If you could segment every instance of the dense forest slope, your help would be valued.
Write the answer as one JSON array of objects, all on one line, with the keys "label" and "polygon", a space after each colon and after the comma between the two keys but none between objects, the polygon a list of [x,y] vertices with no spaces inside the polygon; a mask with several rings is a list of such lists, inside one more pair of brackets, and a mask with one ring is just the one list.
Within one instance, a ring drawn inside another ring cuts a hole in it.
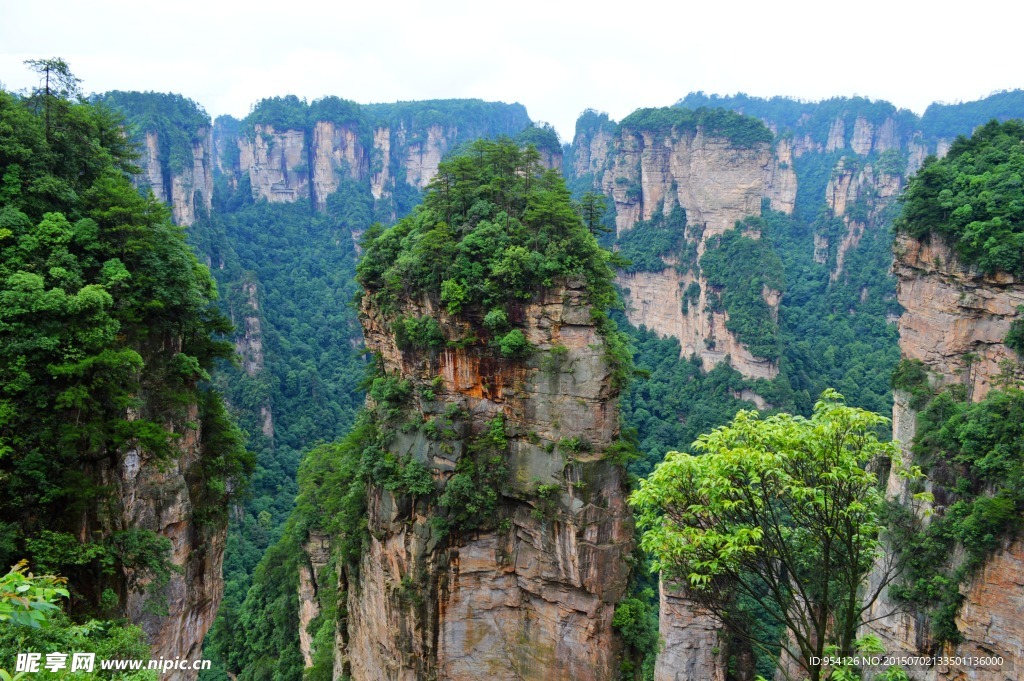
[{"label": "dense forest slope", "polygon": [[[56,85],[22,98],[0,91],[0,453],[0,561],[9,566],[25,558],[34,572],[66,576],[71,597],[57,625],[39,633],[31,644],[43,652],[63,652],[73,640],[76,650],[100,650],[110,656],[144,657],[122,619],[142,628],[154,656],[196,659],[224,592],[221,576],[229,502],[242,490],[251,459],[242,446],[242,436],[207,383],[214,361],[231,356],[231,344],[219,337],[231,327],[215,306],[216,289],[207,269],[199,263],[163,205],[138,193],[128,178],[137,171],[119,119],[107,108],[79,102],[76,81],[60,59],[38,63]],[[6,625],[0,639],[5,667],[22,648],[18,633]],[[186,678],[188,674],[174,670],[169,678]]]}]

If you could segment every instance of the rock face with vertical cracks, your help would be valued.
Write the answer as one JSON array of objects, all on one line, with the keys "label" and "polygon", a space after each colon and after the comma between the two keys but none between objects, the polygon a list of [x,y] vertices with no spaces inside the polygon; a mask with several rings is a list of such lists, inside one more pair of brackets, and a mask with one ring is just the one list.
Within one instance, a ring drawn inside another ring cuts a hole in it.
[{"label": "rock face with vertical cracks", "polygon": [[[1004,362],[1014,359],[1016,354],[1003,343],[1012,322],[1020,317],[1017,307],[1024,304],[1024,283],[1007,274],[984,275],[961,263],[945,241],[933,234],[928,242],[899,234],[894,245],[898,298],[905,311],[899,322],[901,356],[923,362],[937,385],[962,384],[971,400],[977,402],[987,395]],[[960,589],[965,598],[955,623],[963,639],[959,644],[945,644],[937,653],[951,658],[1003,656],[1002,666],[959,664],[912,668],[911,678],[926,680],[1006,681],[1020,678],[1024,665],[1024,541],[1010,537]],[[872,632],[879,634],[890,653],[918,655],[937,648],[926,616],[883,595],[870,614]],[[917,413],[907,392],[896,390],[893,415],[893,435],[900,443],[905,464],[914,462],[910,446],[916,433]],[[889,476],[887,495],[904,502],[911,494],[906,480],[893,474]]]},{"label": "rock face with vertical cracks", "polygon": [[[782,166],[767,142],[744,148],[724,138],[706,134],[700,126],[694,131],[659,132],[620,130],[617,138],[609,139],[607,133],[598,133],[590,142],[587,154],[578,154],[588,169],[595,168],[603,192],[612,197],[619,234],[632,228],[638,221],[650,219],[659,209],[668,214],[676,205],[685,209],[688,224],[698,228],[699,237],[689,233],[684,238],[693,239],[697,255],[703,256],[708,240],[734,228],[738,221],[761,214],[762,199],[769,196],[772,206],[791,213],[796,190],[796,175],[789,165]],[[663,336],[673,336],[680,340],[683,356],[699,355],[706,371],[729,358],[733,367],[746,377],[772,379],[778,374],[778,363],[752,354],[727,327],[728,313],[710,311],[708,300],[709,285],[698,269],[681,274],[667,264],[662,272],[622,273],[619,278],[627,304],[627,317],[635,326],[645,326]],[[684,290],[695,284],[700,287],[699,299],[692,305],[683,305]],[[765,290],[764,297],[772,312],[777,311],[780,295],[778,291]],[[779,151],[789,159],[790,150],[786,142]]]},{"label": "rock face with vertical cracks", "polygon": [[[104,461],[96,472],[101,483],[109,488],[109,502],[86,514],[82,531],[105,536],[113,532],[134,529],[148,530],[171,541],[169,560],[174,569],[167,583],[158,589],[126,567],[116,578],[122,599],[123,615],[145,632],[153,658],[200,660],[203,639],[213,622],[224,591],[222,573],[227,527],[226,515],[218,515],[205,493],[206,479],[202,458],[204,445],[200,410],[194,402],[185,406],[180,413],[168,415],[143,394],[142,413],[151,417],[154,410],[161,414],[169,431],[176,435],[173,457],[162,460],[136,443],[118,454],[116,460]],[[198,676],[198,670],[172,670],[160,677],[166,681],[194,681]],[[157,352],[177,352],[181,350],[181,339],[167,338]]]},{"label": "rock face with vertical cracks", "polygon": [[[447,439],[431,439],[420,429],[395,433],[388,448],[396,455],[415,457],[428,467],[440,491],[474,438],[502,418],[508,443],[506,450],[507,481],[501,488],[494,522],[483,522],[485,529],[441,534],[432,518],[440,512],[435,502],[411,498],[376,487],[369,490],[369,546],[362,556],[357,574],[346,575],[348,619],[338,627],[338,660],[353,679],[548,680],[603,681],[617,678],[622,647],[611,625],[616,602],[624,596],[629,574],[627,558],[633,547],[633,526],[626,500],[624,471],[604,453],[618,438],[618,408],[603,338],[592,321],[581,284],[570,282],[513,311],[513,320],[536,350],[524,359],[507,359],[483,343],[430,351],[400,350],[387,319],[367,302],[362,309],[367,346],[379,355],[387,374],[409,380],[413,389],[407,415],[420,423],[457,408],[463,413]],[[426,300],[405,305],[402,314],[438,318],[447,341],[488,334],[471,314],[453,318]]]}]

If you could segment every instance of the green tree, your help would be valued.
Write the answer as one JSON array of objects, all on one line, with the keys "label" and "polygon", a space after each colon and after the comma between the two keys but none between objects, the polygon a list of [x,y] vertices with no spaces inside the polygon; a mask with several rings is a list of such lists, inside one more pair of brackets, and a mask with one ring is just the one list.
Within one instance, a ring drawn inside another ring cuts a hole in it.
[{"label": "green tree", "polygon": [[73,75],[67,62],[59,58],[27,60],[23,62],[39,75],[41,79],[41,86],[33,91],[34,97],[40,98],[44,111],[46,140],[50,141],[51,136],[51,109],[66,101],[76,97],[80,94],[79,85],[81,80]]},{"label": "green tree", "polygon": [[[730,632],[759,649],[769,651],[780,645],[771,633],[786,629],[795,647],[793,656],[813,681],[821,679],[822,667],[808,663],[812,656],[822,657],[831,646],[845,656],[854,653],[856,631],[885,584],[898,575],[901,566],[881,559],[883,498],[875,474],[865,468],[875,458],[894,455],[895,444],[880,442],[875,432],[888,420],[877,414],[846,406],[840,394],[826,390],[810,418],[780,414],[763,419],[754,411],[741,411],[730,424],[700,437],[695,445],[699,456],[671,452],[632,496],[643,532],[641,544],[667,578],[686,583],[694,600],[714,614]],[[878,561],[881,579],[868,586],[865,579]]]},{"label": "green tree", "polygon": [[606,210],[606,201],[603,194],[592,192],[586,192],[580,199],[579,205],[581,216],[589,231],[596,236],[600,233],[606,233],[612,230],[601,223]]},{"label": "green tree", "polygon": [[134,156],[119,118],[108,109],[77,99],[77,80],[61,59],[31,62],[45,79],[41,91],[25,99],[0,90],[0,488],[0,563],[21,558],[65,575],[80,595],[72,603],[73,615],[116,611],[103,592],[120,593],[136,585],[125,577],[131,573],[158,589],[166,579],[166,558],[171,542],[135,528],[116,532],[106,520],[114,510],[104,471],[116,466],[129,447],[137,447],[159,467],[179,458],[182,438],[192,434],[199,443],[201,455],[186,465],[196,519],[226,522],[228,498],[238,494],[251,461],[217,394],[205,389],[214,363],[234,354],[231,343],[221,338],[232,326],[214,306],[217,291],[207,268],[200,264],[163,206],[139,194],[129,178]]}]

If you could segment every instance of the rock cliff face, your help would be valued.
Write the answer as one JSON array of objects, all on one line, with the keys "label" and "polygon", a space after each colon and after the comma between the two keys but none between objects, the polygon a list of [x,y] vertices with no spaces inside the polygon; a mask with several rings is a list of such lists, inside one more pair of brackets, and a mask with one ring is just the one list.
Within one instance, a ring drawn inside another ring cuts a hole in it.
[{"label": "rock cliff face", "polygon": [[684,595],[686,591],[663,581],[660,586],[659,631],[663,643],[657,659],[655,670],[655,681],[725,681],[728,669],[728,652],[723,644],[720,624],[708,613],[703,611]]},{"label": "rock cliff face", "polygon": [[[254,377],[264,369],[263,335],[258,294],[258,286],[255,281],[247,280],[241,285],[245,298],[245,303],[238,309],[231,309],[232,322],[238,333],[235,340],[235,349],[241,360],[241,367],[249,377]],[[274,427],[273,414],[269,403],[264,403],[260,408],[261,431],[264,436],[272,440],[274,436]]]},{"label": "rock cliff face", "polygon": [[982,275],[962,265],[948,246],[936,236],[926,243],[902,235],[897,237],[893,270],[897,277],[899,302],[906,310],[899,322],[901,353],[906,358],[920,360],[943,381],[963,383],[974,401],[983,399],[991,387],[993,378],[999,374],[1003,362],[1017,355],[1002,343],[1018,314],[1017,307],[1024,304],[1024,283],[1006,274]]},{"label": "rock cliff face", "polygon": [[[248,133],[239,132],[244,125],[218,125],[214,147],[218,153],[217,166],[226,176],[231,187],[237,186],[239,176],[248,175],[254,200],[264,199],[270,202],[290,202],[312,199],[318,210],[325,210],[328,198],[345,179],[368,184],[375,201],[385,200],[399,190],[398,182],[421,191],[436,174],[439,163],[447,152],[463,141],[484,135],[485,130],[475,128],[481,125],[498,125],[494,121],[481,123],[411,125],[401,120],[378,125],[368,113],[366,120],[343,123],[321,120],[313,121],[310,128],[290,128],[255,122]],[[544,152],[542,162],[547,168],[561,169],[561,153]],[[517,112],[512,111],[510,124],[523,126],[529,123],[523,111],[523,122],[518,123]]]},{"label": "rock cliff face", "polygon": [[150,189],[156,199],[170,206],[175,224],[183,226],[192,226],[198,216],[210,212],[213,192],[213,179],[212,128],[205,127],[198,130],[197,137],[191,143],[189,152],[184,160],[176,159],[181,165],[181,169],[173,168],[163,149],[167,148],[158,132],[153,130],[146,131],[140,145],[140,157],[139,162],[142,172],[135,180],[137,187]]},{"label": "rock cliff face", "polygon": [[[368,304],[362,308],[367,346],[380,355],[386,373],[410,381],[413,401],[405,409],[414,424],[456,413],[449,439],[433,440],[422,429],[395,434],[388,449],[398,456],[412,456],[427,466],[440,489],[473,448],[474,438],[501,422],[508,445],[501,455],[508,472],[493,518],[476,531],[442,534],[431,518],[439,512],[431,503],[372,487],[369,493],[369,543],[356,574],[346,575],[348,618],[338,631],[338,660],[353,679],[553,679],[608,680],[617,678],[621,646],[611,626],[615,603],[625,594],[629,571],[626,559],[633,546],[632,516],[626,505],[624,472],[604,454],[618,436],[618,411],[602,337],[591,321],[580,286],[570,283],[517,310],[515,319],[536,351],[525,359],[505,359],[487,347],[448,348],[432,353],[399,350],[388,320]],[[403,314],[435,316],[449,340],[486,333],[476,321],[451,317],[427,301],[406,304]]]},{"label": "rock cliff face", "polygon": [[[928,243],[900,234],[895,242],[894,272],[897,276],[899,301],[906,310],[899,322],[901,355],[924,363],[936,384],[962,384],[971,400],[980,401],[988,393],[1005,360],[1018,359],[1003,343],[1012,321],[1018,317],[1017,306],[1024,304],[1024,284],[1007,275],[984,276],[960,263],[945,241],[933,235]],[[1024,542],[1009,539],[960,590],[965,597],[956,624],[964,639],[959,645],[946,644],[940,654],[951,656],[1004,656],[1004,666],[949,665],[915,669],[913,678],[1000,681],[1018,678],[1024,666],[1024,626]],[[880,618],[870,626],[882,637],[889,650],[913,655],[935,648],[926,617],[882,597],[871,616]],[[915,435],[917,415],[906,392],[896,391],[893,418],[894,436],[901,444],[903,458],[909,465],[914,459],[909,447]],[[891,474],[886,492],[892,497],[905,500],[909,494],[904,480]]]},{"label": "rock cliff face", "polygon": [[310,177],[306,144],[306,133],[302,130],[275,130],[273,125],[255,124],[253,137],[240,136],[237,141],[239,152],[239,165],[241,170],[248,173],[254,199],[264,199],[270,202],[289,202],[309,197]]},{"label": "rock cliff face", "polygon": [[[145,631],[154,658],[200,660],[203,638],[212,624],[223,594],[222,570],[226,532],[226,518],[198,522],[200,513],[209,515],[208,501],[204,497],[205,476],[202,464],[203,447],[201,419],[197,405],[192,403],[181,416],[168,420],[169,430],[179,436],[175,443],[175,456],[166,461],[158,461],[152,454],[137,446],[120,453],[115,464],[97,471],[102,484],[109,485],[111,503],[98,510],[94,521],[87,523],[87,531],[104,534],[131,529],[149,530],[171,541],[170,563],[175,567],[166,585],[157,588],[127,568],[119,579],[125,616]],[[172,670],[164,676],[171,681],[194,681],[199,672]],[[180,344],[172,340],[170,347],[180,349]]]},{"label": "rock cliff face", "polygon": [[[862,166],[856,163],[849,163],[844,157],[835,167],[826,189],[826,203],[833,216],[842,219],[845,229],[839,240],[830,277],[835,282],[842,274],[847,253],[858,245],[866,229],[881,229],[883,221],[881,217],[882,211],[892,204],[902,188],[903,178],[899,174],[876,171],[870,163]],[[816,252],[820,249],[827,254],[829,247],[828,238],[819,234],[815,238],[822,240],[815,244]]]},{"label": "rock cliff face", "polygon": [[[762,199],[768,197],[778,208],[791,210],[795,199],[796,177],[788,163],[778,161],[767,142],[745,149],[724,138],[709,136],[699,127],[695,133],[673,132],[669,134],[624,130],[615,137],[603,129],[577,142],[574,171],[594,174],[600,187],[614,202],[616,224],[619,234],[633,227],[638,221],[650,219],[658,209],[667,212],[677,205],[685,208],[688,224],[697,227],[696,248],[698,257],[704,253],[708,239],[718,236],[746,217],[760,215]],[[779,372],[776,363],[754,356],[726,327],[728,313],[709,311],[708,298],[710,287],[699,271],[680,274],[668,264],[663,272],[641,272],[620,275],[619,283],[626,292],[627,318],[636,326],[644,325],[663,336],[674,336],[680,340],[683,356],[698,354],[707,370],[729,357],[733,367],[749,378],[772,378]],[[697,303],[683,306],[684,291],[695,282],[701,289]],[[773,310],[778,310],[779,292],[765,291],[765,300]],[[784,142],[779,151],[784,158],[790,158],[790,147]]]},{"label": "rock cliff face", "polygon": [[762,197],[766,195],[767,180],[777,172],[777,164],[768,144],[760,144],[750,148],[738,147],[725,138],[706,135],[700,127],[695,133],[661,133],[626,130],[620,132],[613,155],[605,161],[605,170],[599,179],[600,186],[614,201],[616,225],[620,232],[630,228],[639,220],[649,219],[659,207],[667,211],[677,204],[686,209],[689,223],[705,225],[705,238],[719,235],[744,217],[760,214]]}]

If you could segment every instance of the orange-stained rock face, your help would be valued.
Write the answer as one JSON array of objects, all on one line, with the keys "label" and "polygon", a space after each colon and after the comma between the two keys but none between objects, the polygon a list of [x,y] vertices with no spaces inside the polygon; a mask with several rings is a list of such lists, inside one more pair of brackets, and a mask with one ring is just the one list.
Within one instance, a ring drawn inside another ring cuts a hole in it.
[{"label": "orange-stained rock face", "polygon": [[[499,501],[502,521],[496,528],[442,537],[430,520],[437,510],[427,501],[399,496],[375,487],[369,495],[370,544],[361,559],[358,575],[347,575],[348,621],[338,634],[338,658],[354,679],[537,679],[610,680],[618,678],[621,645],[611,625],[615,603],[624,595],[630,571],[626,559],[633,546],[633,528],[622,468],[607,459],[604,451],[618,437],[618,410],[602,338],[593,324],[580,287],[570,284],[514,312],[535,352],[523,360],[505,359],[483,344],[434,352],[400,351],[384,318],[364,300],[363,321],[368,348],[379,354],[386,371],[413,383],[412,415],[431,415],[455,403],[468,416],[459,423],[460,438],[446,447],[417,432],[395,434],[388,448],[397,455],[413,455],[430,467],[438,488],[452,475],[470,437],[485,430],[495,417],[503,417],[509,445],[505,453],[509,479]],[[476,322],[452,317],[425,301],[405,304],[403,315],[435,315],[448,339],[487,334]],[[590,444],[580,452],[558,444],[575,437]],[[553,490],[542,504],[536,489],[542,484]],[[432,386],[433,398],[428,402],[420,389]]]}]

